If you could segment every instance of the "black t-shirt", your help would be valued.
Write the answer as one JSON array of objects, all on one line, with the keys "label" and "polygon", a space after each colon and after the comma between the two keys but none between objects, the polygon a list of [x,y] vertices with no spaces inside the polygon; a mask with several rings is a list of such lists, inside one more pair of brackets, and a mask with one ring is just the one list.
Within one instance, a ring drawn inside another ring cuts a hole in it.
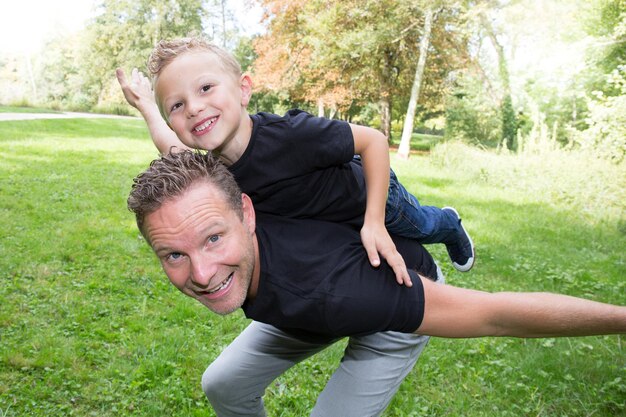
[{"label": "black t-shirt", "polygon": [[314,333],[335,337],[369,334],[389,330],[412,333],[420,326],[423,317],[424,301],[423,287],[415,272],[432,279],[436,279],[436,266],[430,254],[419,244],[411,240],[394,237],[394,241],[411,272],[413,287],[400,286],[396,281],[394,271],[385,262],[378,268],[372,268],[362,245],[358,231],[347,225],[309,219],[305,220],[295,220],[259,214],[257,220],[257,235],[259,243],[261,274],[255,300],[244,304],[243,309],[247,317],[288,331]]},{"label": "black t-shirt", "polygon": [[283,116],[266,113],[251,115],[253,126],[250,142],[242,157],[229,168],[243,192],[250,196],[257,212],[296,218],[313,218],[335,222],[349,222],[354,226],[362,226],[366,200],[364,176],[360,164],[352,163],[354,152],[354,141],[349,124],[342,121],[319,118],[299,110],[291,110]]}]

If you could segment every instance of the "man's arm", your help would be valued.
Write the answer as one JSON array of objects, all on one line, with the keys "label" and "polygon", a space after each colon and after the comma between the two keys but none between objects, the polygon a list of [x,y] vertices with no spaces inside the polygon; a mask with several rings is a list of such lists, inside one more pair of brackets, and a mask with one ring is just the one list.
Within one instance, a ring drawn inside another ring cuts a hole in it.
[{"label": "man's arm", "polygon": [[434,336],[454,338],[464,338],[490,336],[506,336],[528,338],[570,336],[583,336],[626,333],[626,307],[607,304],[564,295],[549,293],[515,293],[511,292],[491,293],[436,284],[429,280],[421,278],[424,286],[425,304],[424,319],[416,333]]},{"label": "man's arm", "polygon": [[367,190],[366,201],[366,209],[364,223],[361,233],[362,242],[371,264],[376,267],[380,265],[379,252],[394,271],[398,283],[413,286],[404,261],[402,257],[398,252],[385,226],[385,209],[389,184],[390,163],[389,158],[389,149],[386,137],[380,132],[372,128],[351,124],[355,147],[355,153],[361,156]]},{"label": "man's arm", "polygon": [[124,71],[119,67],[116,71],[116,76],[127,102],[132,106],[138,109],[145,121],[154,144],[162,155],[168,154],[173,146],[177,150],[190,149],[180,141],[176,135],[170,128],[162,117],[156,104],[149,80],[139,71],[135,68],[132,70],[130,82],[126,79]]}]

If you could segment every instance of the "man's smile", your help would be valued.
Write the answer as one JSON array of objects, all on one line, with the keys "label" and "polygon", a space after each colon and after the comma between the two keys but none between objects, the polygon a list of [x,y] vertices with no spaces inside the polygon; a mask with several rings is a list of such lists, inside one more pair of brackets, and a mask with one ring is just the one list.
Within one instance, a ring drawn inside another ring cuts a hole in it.
[{"label": "man's smile", "polygon": [[203,291],[193,290],[194,293],[199,297],[212,300],[212,299],[216,299],[221,297],[227,293],[230,288],[233,281],[234,275],[233,271],[226,279],[216,286],[211,289]]}]

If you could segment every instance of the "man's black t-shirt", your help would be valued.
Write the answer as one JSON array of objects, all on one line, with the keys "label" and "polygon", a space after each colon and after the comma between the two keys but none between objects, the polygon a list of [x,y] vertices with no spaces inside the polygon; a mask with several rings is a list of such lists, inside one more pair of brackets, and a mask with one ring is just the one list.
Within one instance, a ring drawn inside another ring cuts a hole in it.
[{"label": "man's black t-shirt", "polygon": [[364,176],[360,164],[352,163],[354,155],[354,141],[350,126],[346,122],[315,117],[301,110],[291,110],[283,116],[266,113],[251,115],[253,126],[250,142],[240,159],[229,167],[241,189],[251,197],[257,212],[296,218],[313,218],[335,222],[347,222],[356,227],[362,227],[366,199]]},{"label": "man's black t-shirt", "polygon": [[259,214],[257,218],[257,235],[259,243],[261,273],[256,299],[243,305],[243,309],[247,317],[289,331],[314,333],[335,337],[367,334],[391,330],[409,333],[414,332],[420,325],[423,317],[424,303],[423,287],[415,272],[432,279],[436,279],[436,265],[428,252],[419,243],[406,239],[393,237],[398,250],[402,254],[411,273],[413,287],[402,286],[397,283],[392,269],[385,263],[378,268],[372,268],[362,245],[358,231],[347,225],[309,219],[305,220],[295,220]]}]

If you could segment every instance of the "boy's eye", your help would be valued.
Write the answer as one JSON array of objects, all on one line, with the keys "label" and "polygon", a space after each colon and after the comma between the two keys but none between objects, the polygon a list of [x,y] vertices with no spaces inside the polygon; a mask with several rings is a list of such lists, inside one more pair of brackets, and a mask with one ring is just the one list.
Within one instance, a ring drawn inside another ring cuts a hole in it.
[{"label": "boy's eye", "polygon": [[206,92],[210,90],[211,89],[211,85],[203,85],[201,89],[202,89],[203,92]]},{"label": "boy's eye", "polygon": [[182,103],[175,103],[175,104],[171,106],[170,111],[171,112],[182,106]]}]

